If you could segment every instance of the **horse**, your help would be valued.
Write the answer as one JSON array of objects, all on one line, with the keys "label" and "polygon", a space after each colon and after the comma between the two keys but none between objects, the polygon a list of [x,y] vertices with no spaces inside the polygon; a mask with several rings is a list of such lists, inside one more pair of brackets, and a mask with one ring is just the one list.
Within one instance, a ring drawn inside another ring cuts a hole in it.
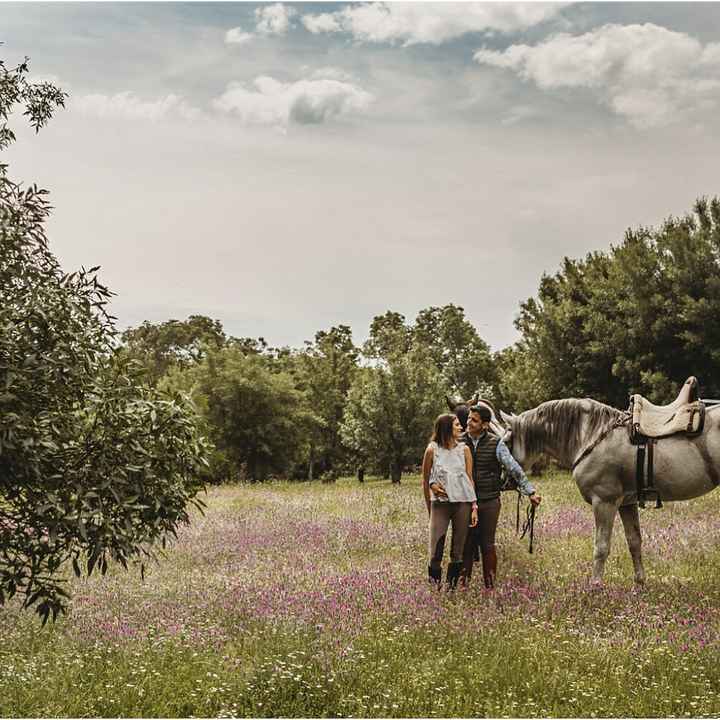
[{"label": "horse", "polygon": [[[639,586],[645,583],[645,573],[642,561],[637,489],[637,447],[631,443],[628,431],[629,414],[588,398],[551,400],[518,415],[500,414],[508,429],[504,439],[516,460],[526,468],[541,453],[547,453],[556,459],[561,466],[571,469],[573,478],[584,500],[592,506],[595,524],[592,577],[593,584],[602,584],[603,571],[609,553],[615,516],[619,513],[622,520],[628,547],[634,565],[634,580]],[[703,432],[695,436],[677,434],[664,437],[654,444],[654,487],[661,501],[687,500],[706,494],[720,484],[720,413],[715,405],[706,411]]]}]

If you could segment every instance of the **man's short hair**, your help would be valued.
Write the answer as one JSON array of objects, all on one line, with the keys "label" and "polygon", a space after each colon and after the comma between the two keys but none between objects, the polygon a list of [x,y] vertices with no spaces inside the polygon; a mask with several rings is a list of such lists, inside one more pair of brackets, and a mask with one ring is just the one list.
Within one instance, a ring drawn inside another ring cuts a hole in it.
[{"label": "man's short hair", "polygon": [[478,414],[483,422],[490,422],[492,419],[492,412],[487,406],[483,405],[475,405],[470,408],[470,412],[474,412]]}]

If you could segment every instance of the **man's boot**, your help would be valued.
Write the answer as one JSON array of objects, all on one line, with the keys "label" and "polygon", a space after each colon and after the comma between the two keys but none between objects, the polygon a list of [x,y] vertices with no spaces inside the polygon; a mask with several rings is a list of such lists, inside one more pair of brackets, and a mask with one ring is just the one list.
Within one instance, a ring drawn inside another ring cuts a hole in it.
[{"label": "man's boot", "polygon": [[440,587],[442,580],[442,568],[438,567],[434,568],[430,563],[428,566],[428,578],[431,586],[438,588]]},{"label": "man's boot", "polygon": [[490,589],[494,588],[497,566],[497,556],[495,547],[494,545],[482,551],[483,576],[485,588]]},{"label": "man's boot", "polygon": [[454,590],[457,586],[458,581],[463,564],[462,561],[449,563],[446,577],[447,585],[449,590]]}]

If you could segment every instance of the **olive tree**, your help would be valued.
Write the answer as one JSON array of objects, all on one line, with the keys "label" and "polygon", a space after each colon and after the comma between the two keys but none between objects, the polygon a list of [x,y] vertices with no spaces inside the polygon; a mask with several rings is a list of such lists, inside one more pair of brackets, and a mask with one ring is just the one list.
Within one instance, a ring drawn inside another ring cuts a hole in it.
[{"label": "olive tree", "polygon": [[[70,567],[77,575],[107,570],[109,561],[141,563],[183,523],[189,522],[188,506],[201,505],[199,472],[206,463],[207,447],[197,428],[194,410],[182,396],[163,395],[138,382],[133,363],[117,353],[117,333],[106,306],[112,293],[98,281],[97,268],[65,274],[48,246],[43,224],[50,213],[46,191],[12,182],[4,165],[0,166],[0,606],[17,594],[25,607],[33,606],[45,621],[63,611],[68,594],[65,584]],[[27,61],[11,69],[0,61],[0,150],[16,140],[7,120],[19,104],[37,132],[64,102],[65,94],[50,83],[29,83]]]}]

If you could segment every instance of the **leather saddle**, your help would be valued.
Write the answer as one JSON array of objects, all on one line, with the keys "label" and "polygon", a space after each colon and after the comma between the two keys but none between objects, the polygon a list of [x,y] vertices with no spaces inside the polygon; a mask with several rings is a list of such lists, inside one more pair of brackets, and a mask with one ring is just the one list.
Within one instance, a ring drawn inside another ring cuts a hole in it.
[{"label": "leather saddle", "polygon": [[654,404],[638,393],[631,396],[629,411],[631,415],[630,433],[633,440],[640,438],[660,438],[679,433],[684,433],[688,435],[696,435],[702,432],[704,424],[705,406],[699,398],[699,383],[695,377],[691,376],[684,384],[677,398],[667,405],[659,406]]}]

